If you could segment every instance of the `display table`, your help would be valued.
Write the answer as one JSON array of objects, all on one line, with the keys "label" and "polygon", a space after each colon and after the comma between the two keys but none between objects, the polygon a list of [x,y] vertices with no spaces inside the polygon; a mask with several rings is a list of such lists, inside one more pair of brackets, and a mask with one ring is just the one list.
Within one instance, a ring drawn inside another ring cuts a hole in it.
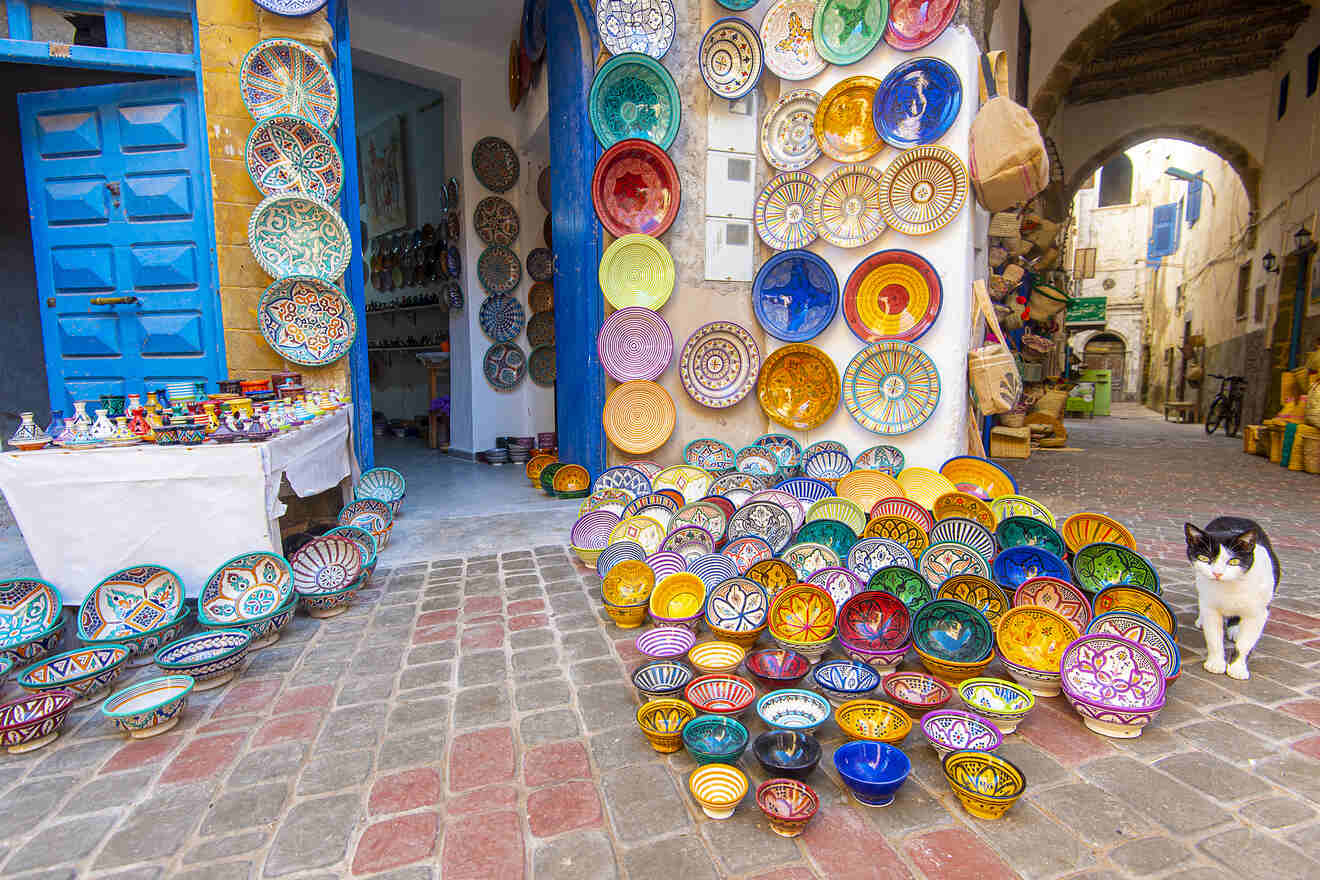
[{"label": "display table", "polygon": [[0,456],[0,485],[42,577],[58,588],[66,604],[78,604],[102,578],[122,568],[143,563],[163,564],[181,575],[189,597],[197,595],[211,573],[224,561],[251,550],[282,550],[278,518],[287,510],[279,496],[284,479],[298,497],[307,497],[339,486],[348,500],[354,468],[347,407],[263,443],[212,444],[189,447],[143,446],[74,451],[7,452]]}]

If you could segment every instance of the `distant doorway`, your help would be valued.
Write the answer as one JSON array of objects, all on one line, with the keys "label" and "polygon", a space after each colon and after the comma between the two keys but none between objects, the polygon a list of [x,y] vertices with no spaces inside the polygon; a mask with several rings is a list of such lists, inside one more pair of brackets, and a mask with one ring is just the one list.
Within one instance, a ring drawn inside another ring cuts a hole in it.
[{"label": "distant doorway", "polygon": [[1115,399],[1126,399],[1124,393],[1124,363],[1126,355],[1125,342],[1115,334],[1101,333],[1086,342],[1083,352],[1084,370],[1108,370],[1112,373],[1110,386]]}]

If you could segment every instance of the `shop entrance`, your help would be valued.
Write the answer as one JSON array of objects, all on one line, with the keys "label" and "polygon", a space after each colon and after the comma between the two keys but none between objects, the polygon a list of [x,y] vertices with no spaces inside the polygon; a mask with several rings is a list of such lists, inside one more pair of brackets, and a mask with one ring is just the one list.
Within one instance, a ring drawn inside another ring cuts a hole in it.
[{"label": "shop entrance", "polygon": [[1111,380],[1110,385],[1116,392],[1124,388],[1124,362],[1126,355],[1126,348],[1122,339],[1112,333],[1101,333],[1086,342],[1083,353],[1085,370],[1107,370],[1111,372]]}]

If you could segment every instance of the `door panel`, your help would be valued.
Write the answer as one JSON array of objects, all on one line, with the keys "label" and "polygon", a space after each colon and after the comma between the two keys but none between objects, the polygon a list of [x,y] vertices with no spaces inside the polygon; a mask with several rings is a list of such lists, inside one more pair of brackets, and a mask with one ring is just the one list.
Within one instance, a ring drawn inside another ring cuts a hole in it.
[{"label": "door panel", "polygon": [[144,393],[171,381],[215,381],[223,375],[217,297],[207,259],[210,217],[201,209],[209,183],[196,90],[191,80],[164,79],[19,95],[19,106],[51,406],[69,411],[73,402],[106,393]]}]

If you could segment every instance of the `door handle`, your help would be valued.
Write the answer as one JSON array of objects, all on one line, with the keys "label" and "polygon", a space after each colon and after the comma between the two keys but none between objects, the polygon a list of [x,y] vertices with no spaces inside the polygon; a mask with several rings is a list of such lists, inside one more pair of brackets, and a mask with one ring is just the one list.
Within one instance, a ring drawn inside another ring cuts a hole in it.
[{"label": "door handle", "polygon": [[92,297],[89,304],[96,305],[120,305],[135,304],[139,303],[139,298],[135,296],[128,296],[106,297]]}]

